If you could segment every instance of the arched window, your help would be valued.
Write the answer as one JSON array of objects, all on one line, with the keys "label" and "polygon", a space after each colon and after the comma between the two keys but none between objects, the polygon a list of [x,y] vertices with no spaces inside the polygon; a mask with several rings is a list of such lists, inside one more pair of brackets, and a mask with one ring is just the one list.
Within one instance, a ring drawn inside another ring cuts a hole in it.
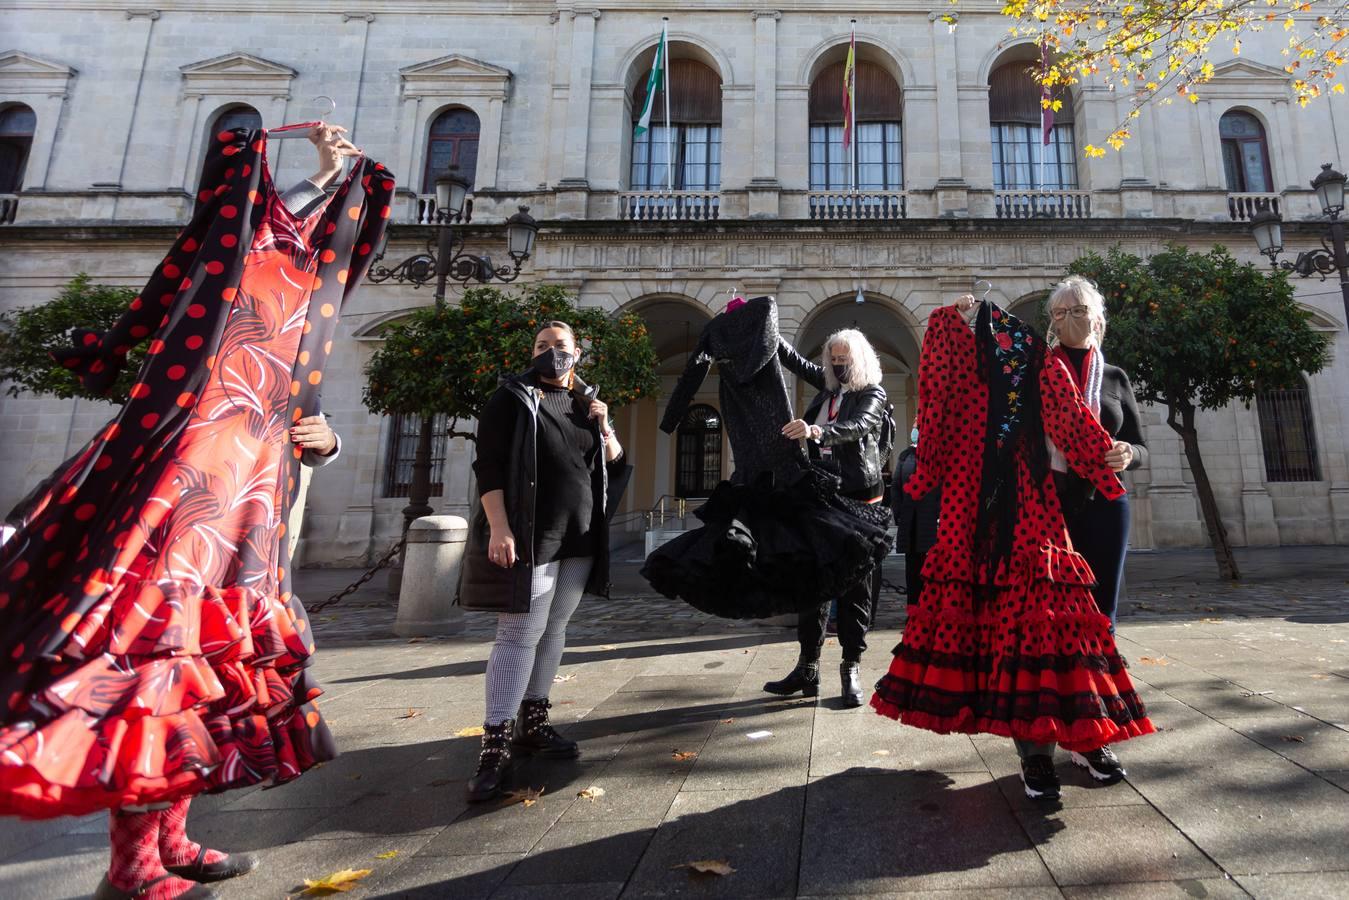
[{"label": "arched window", "polygon": [[680,497],[704,497],[709,495],[721,479],[722,437],[722,424],[719,414],[711,406],[701,404],[690,407],[677,429],[676,464],[676,495]]},{"label": "arched window", "polygon": [[456,174],[468,182],[470,192],[475,181],[480,132],[480,120],[473,111],[462,108],[453,108],[440,113],[430,125],[422,189],[423,193],[433,193],[435,189],[435,180],[452,166],[457,166]]},{"label": "arched window", "polygon": [[1304,381],[1289,389],[1262,389],[1257,396],[1257,406],[1267,480],[1273,482],[1317,481],[1321,480],[1309,394]]},{"label": "arched window", "polygon": [[27,105],[15,104],[0,110],[0,193],[16,193],[21,189],[26,165],[36,125],[36,115]]},{"label": "arched window", "polygon": [[[713,69],[693,59],[682,58],[669,61],[669,82],[671,86],[669,122],[665,118],[664,87],[655,95],[649,129],[633,136],[630,186],[631,190],[658,190],[667,187],[667,177],[674,190],[715,191],[720,190],[721,158],[721,79]],[[647,80],[643,77],[636,86],[633,96],[634,127],[646,102]],[[673,156],[673,178],[667,170],[668,156]]]},{"label": "arched window", "polygon": [[882,66],[868,61],[858,61],[856,69],[857,134],[846,154],[842,143],[845,117],[843,99],[845,62],[840,61],[826,67],[812,82],[809,96],[810,190],[846,190],[851,186],[852,166],[856,161],[856,186],[863,190],[901,190],[903,185],[902,157],[901,96],[897,82]]},{"label": "arched window", "polygon": [[1054,98],[1063,101],[1060,110],[1054,113],[1046,146],[1042,126],[1042,88],[1027,70],[1028,62],[1023,60],[1006,63],[991,73],[989,96],[994,188],[998,190],[1076,189],[1078,185],[1074,133],[1074,115],[1072,98],[1066,91]]},{"label": "arched window", "polygon": [[1271,192],[1273,182],[1265,133],[1260,121],[1251,114],[1238,111],[1229,111],[1220,118],[1220,134],[1227,189],[1233,192]]},{"label": "arched window", "polygon": [[217,115],[210,132],[213,135],[223,131],[235,129],[258,129],[262,127],[262,118],[258,111],[251,106],[241,105],[228,108]]}]

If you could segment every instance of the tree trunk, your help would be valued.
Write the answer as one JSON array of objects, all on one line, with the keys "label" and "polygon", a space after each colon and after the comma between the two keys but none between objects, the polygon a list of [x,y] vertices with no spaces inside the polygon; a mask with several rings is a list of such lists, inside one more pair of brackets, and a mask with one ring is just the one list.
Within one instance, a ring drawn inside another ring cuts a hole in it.
[{"label": "tree trunk", "polygon": [[1198,438],[1194,422],[1194,406],[1186,405],[1179,408],[1181,422],[1176,421],[1177,408],[1173,406],[1168,407],[1168,425],[1181,436],[1187,462],[1193,476],[1205,523],[1218,566],[1220,577],[1235,581],[1240,579],[1240,572],[1216,502],[1216,498],[1199,449]]}]

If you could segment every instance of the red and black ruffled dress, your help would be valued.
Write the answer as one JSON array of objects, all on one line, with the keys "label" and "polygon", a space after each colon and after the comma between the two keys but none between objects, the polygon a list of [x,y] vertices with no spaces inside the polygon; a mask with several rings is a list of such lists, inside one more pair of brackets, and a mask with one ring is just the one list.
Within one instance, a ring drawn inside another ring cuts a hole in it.
[{"label": "red and black ruffled dress", "polygon": [[1096,607],[1090,589],[1095,578],[1083,557],[1071,549],[1045,448],[1045,435],[1062,451],[1070,467],[1110,498],[1121,496],[1123,487],[1102,460],[1113,443],[1083,402],[1066,369],[1022,321],[985,302],[973,333],[955,307],[939,308],[930,318],[920,360],[918,467],[905,488],[915,500],[940,485],[941,501],[937,540],[923,565],[924,591],[910,617],[887,674],[878,683],[870,704],[878,713],[938,733],[991,733],[1083,752],[1155,730],[1119,657],[1108,620]]},{"label": "red and black ruffled dress", "polygon": [[110,386],[131,347],[149,339],[148,356],[125,405],[105,428],[19,506],[19,531],[0,549],[0,703],[0,814],[46,817],[173,801],[185,796],[264,782],[283,783],[336,752],[314,700],[322,691],[306,672],[314,647],[304,608],[293,594],[285,523],[295,496],[300,453],[287,439],[290,423],[317,410],[322,378],[342,304],[365,274],[387,223],[395,181],[382,165],[362,157],[331,198],[302,218],[284,208],[267,168],[265,131],[223,131],[212,141],[193,218],[117,325],[106,334],[79,333],[78,346],[59,360],[95,390]]}]

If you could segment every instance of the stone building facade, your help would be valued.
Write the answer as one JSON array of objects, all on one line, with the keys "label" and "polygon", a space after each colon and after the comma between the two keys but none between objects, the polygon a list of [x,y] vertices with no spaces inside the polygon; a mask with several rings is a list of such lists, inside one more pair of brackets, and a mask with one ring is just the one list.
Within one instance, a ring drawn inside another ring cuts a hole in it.
[{"label": "stone building facade", "polygon": [[[1339,96],[1300,110],[1292,100],[1277,34],[1253,36],[1193,103],[1147,107],[1124,151],[1089,161],[1081,149],[1111,131],[1127,111],[1122,97],[1098,85],[1079,85],[1067,96],[1042,167],[1036,93],[1021,73],[1035,48],[1009,39],[997,4],[961,3],[956,29],[916,2],[792,0],[771,8],[739,1],[605,4],[543,0],[324,3],[175,0],[141,8],[103,1],[2,0],[0,29],[0,193],[0,310],[44,302],[79,270],[103,283],[139,286],[187,216],[206,137],[234,121],[277,125],[311,118],[332,100],[358,146],[389,165],[403,185],[386,261],[414,254],[433,234],[425,218],[433,174],[452,162],[473,179],[474,222],[464,230],[470,248],[504,258],[502,222],[522,204],[544,225],[521,279],[566,285],[586,304],[643,314],[658,347],[665,390],[673,385],[703,322],[722,309],[734,291],[777,296],[785,335],[811,354],[834,328],[860,326],[879,348],[903,434],[913,410],[917,357],[927,313],[985,278],[997,302],[1030,309],[1078,254],[1115,245],[1146,255],[1174,242],[1201,249],[1222,242],[1243,258],[1256,257],[1246,220],[1258,202],[1278,204],[1290,252],[1314,244],[1319,213],[1307,183],[1323,162],[1349,163],[1349,108]],[[1203,450],[1229,530],[1238,544],[1349,543],[1349,337],[1334,282],[1302,281],[1297,289],[1316,327],[1334,335],[1331,365],[1296,389],[1200,416]],[[383,325],[430,301],[430,289],[368,284],[346,308],[326,378],[325,409],[344,438],[343,458],[314,477],[300,552],[309,564],[354,563],[378,554],[398,534],[412,443],[396,422],[369,415],[361,405],[362,370]],[[678,436],[660,434],[661,399],[620,410],[616,421],[638,469],[617,528],[639,535],[663,497],[696,496],[730,468],[712,380]],[[0,504],[7,508],[109,416],[107,404],[0,398]],[[1144,409],[1152,464],[1128,477],[1134,496],[1134,547],[1202,546],[1206,537],[1179,441],[1156,408]],[[663,16],[669,16],[672,109],[668,141],[662,101],[645,140],[633,133]],[[840,142],[839,89],[851,18],[856,18],[859,98],[856,177]],[[456,438],[445,445],[438,508],[467,509],[472,448]],[[290,140],[268,148],[281,184],[308,175],[309,146]]]}]

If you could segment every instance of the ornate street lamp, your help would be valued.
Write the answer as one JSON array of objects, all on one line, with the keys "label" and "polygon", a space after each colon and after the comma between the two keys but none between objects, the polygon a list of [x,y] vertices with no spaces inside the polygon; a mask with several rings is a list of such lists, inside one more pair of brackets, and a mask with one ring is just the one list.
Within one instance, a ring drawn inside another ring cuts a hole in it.
[{"label": "ornate street lamp", "polygon": [[1327,162],[1311,184],[1324,215],[1329,219],[1328,228],[1330,243],[1323,237],[1319,248],[1300,252],[1293,262],[1277,259],[1283,250],[1281,216],[1267,206],[1251,217],[1251,228],[1259,252],[1269,258],[1272,267],[1297,274],[1302,277],[1317,275],[1324,281],[1329,274],[1338,272],[1347,322],[1349,322],[1349,256],[1346,252],[1344,221],[1339,217],[1343,211],[1346,176],[1332,168]]},{"label": "ornate street lamp", "polygon": [[[513,265],[494,266],[490,257],[470,255],[465,250],[465,242],[453,226],[471,222],[473,201],[468,195],[470,184],[457,174],[457,167],[453,166],[435,180],[435,208],[428,216],[437,233],[427,244],[426,250],[389,267],[381,264],[387,248],[387,231],[367,277],[369,282],[380,283],[391,280],[418,288],[435,278],[436,284],[433,300],[438,309],[444,305],[447,283],[451,278],[465,286],[471,281],[487,283],[493,280],[509,283],[519,276],[523,263],[530,258],[539,227],[524,205],[506,221],[507,250]],[[420,423],[407,505],[403,510],[403,536],[415,519],[431,514],[430,497],[433,418],[424,415]],[[401,571],[395,570],[389,581],[391,595],[396,597],[401,586]]]}]

